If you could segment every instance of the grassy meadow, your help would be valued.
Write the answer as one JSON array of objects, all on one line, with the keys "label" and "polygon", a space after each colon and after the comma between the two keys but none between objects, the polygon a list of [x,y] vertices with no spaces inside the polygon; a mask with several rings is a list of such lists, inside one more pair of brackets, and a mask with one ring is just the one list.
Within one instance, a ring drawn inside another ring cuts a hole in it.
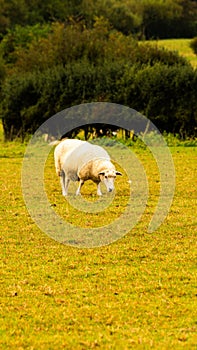
[{"label": "grassy meadow", "polygon": [[[110,245],[91,249],[83,249],[61,244],[53,240],[38,228],[29,215],[24,202],[21,189],[21,168],[25,145],[16,142],[4,143],[1,136],[0,145],[0,176],[1,198],[0,202],[1,248],[0,302],[1,307],[0,342],[1,349],[29,349],[34,350],[86,349],[195,349],[197,341],[196,334],[197,327],[196,278],[196,235],[197,221],[195,209],[197,204],[196,171],[197,147],[170,147],[176,171],[176,190],[169,214],[158,230],[150,234],[147,229],[159,197],[159,176],[156,164],[151,154],[145,149],[136,146],[133,150],[145,169],[149,185],[149,197],[144,214],[139,222],[126,236]],[[65,219],[80,226],[101,225],[108,220],[112,220],[125,209],[128,186],[124,180],[125,175],[117,180],[115,198],[107,213],[91,214],[86,215],[72,208],[62,196],[58,179],[55,173],[51,152],[46,163],[45,180],[46,192],[55,210]],[[95,196],[89,193],[96,188],[88,183],[83,186],[82,194],[89,200],[95,200]]]},{"label": "grassy meadow", "polygon": [[149,43],[157,44],[159,47],[163,47],[169,50],[176,51],[182,56],[186,58],[191,64],[194,68],[197,68],[197,54],[196,56],[190,47],[190,45],[191,39],[165,39],[161,40],[157,40],[149,41]]}]

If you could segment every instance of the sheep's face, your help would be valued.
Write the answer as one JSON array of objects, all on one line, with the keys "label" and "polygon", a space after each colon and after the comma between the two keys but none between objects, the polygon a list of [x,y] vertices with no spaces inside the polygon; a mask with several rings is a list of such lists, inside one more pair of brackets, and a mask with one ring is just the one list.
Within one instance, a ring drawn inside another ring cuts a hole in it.
[{"label": "sheep's face", "polygon": [[108,192],[112,192],[114,189],[114,182],[117,175],[122,175],[121,173],[117,171],[112,169],[113,170],[109,169],[111,170],[106,170],[99,173],[100,179],[102,183],[104,183]]}]

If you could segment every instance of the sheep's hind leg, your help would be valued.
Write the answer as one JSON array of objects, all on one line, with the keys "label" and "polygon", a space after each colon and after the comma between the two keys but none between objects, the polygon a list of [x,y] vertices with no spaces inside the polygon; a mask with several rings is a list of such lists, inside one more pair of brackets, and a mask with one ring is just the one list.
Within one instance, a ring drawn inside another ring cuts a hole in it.
[{"label": "sheep's hind leg", "polygon": [[82,185],[83,187],[84,181],[80,179],[78,188],[76,192],[76,195],[80,195],[81,193],[80,192]]},{"label": "sheep's hind leg", "polygon": [[66,177],[64,172],[62,171],[60,175],[60,181],[62,190],[62,194],[63,196],[67,196],[68,194],[68,188],[70,180]]}]

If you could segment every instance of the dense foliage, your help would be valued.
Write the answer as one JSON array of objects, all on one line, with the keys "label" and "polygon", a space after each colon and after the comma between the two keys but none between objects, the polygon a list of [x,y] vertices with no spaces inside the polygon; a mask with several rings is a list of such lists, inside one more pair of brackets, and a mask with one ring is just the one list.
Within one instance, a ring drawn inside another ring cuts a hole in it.
[{"label": "dense foliage", "polygon": [[145,35],[146,38],[155,37],[155,38],[178,37],[191,37],[196,35],[197,27],[197,5],[196,0],[142,0],[138,1],[134,0],[94,0],[31,0],[0,0],[0,33],[6,33],[8,29],[13,29],[17,24],[22,26],[48,23],[56,21],[63,22],[70,22],[73,18],[78,21],[83,21],[88,27],[92,27],[95,16],[102,16],[109,21],[111,26],[125,34],[134,33],[140,36]]},{"label": "dense foliage", "polygon": [[136,109],[151,119],[161,131],[179,133],[182,137],[195,135],[197,116],[197,73],[188,62],[176,53],[136,41],[136,37],[145,38],[183,35],[187,26],[187,34],[192,36],[196,29],[195,14],[197,10],[195,1],[177,0],[156,1],[152,0],[143,0],[142,2],[110,0],[107,7],[104,0],[98,0],[93,4],[90,0],[76,1],[43,1],[35,0],[30,2],[26,0],[14,1],[0,0],[1,8],[0,13],[1,23],[0,30],[2,37],[0,44],[0,78],[1,116],[4,128],[5,138],[11,140],[18,135],[24,138],[27,132],[32,133],[44,121],[57,112],[73,105],[95,101],[104,101],[124,104]]}]

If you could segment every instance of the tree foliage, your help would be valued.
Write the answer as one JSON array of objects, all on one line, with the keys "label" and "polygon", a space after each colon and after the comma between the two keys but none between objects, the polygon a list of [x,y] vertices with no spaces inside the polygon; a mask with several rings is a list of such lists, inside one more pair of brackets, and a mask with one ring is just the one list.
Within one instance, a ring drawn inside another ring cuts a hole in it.
[{"label": "tree foliage", "polygon": [[102,16],[109,21],[113,28],[125,34],[134,33],[139,36],[145,35],[146,38],[171,37],[191,37],[197,35],[197,3],[193,0],[127,0],[123,1],[119,0],[95,0],[94,2],[90,0],[0,0],[0,33],[5,34],[8,29],[13,29],[17,24],[22,26],[56,22],[68,22],[73,18],[78,22],[83,20],[88,27],[93,27],[95,16]]}]

